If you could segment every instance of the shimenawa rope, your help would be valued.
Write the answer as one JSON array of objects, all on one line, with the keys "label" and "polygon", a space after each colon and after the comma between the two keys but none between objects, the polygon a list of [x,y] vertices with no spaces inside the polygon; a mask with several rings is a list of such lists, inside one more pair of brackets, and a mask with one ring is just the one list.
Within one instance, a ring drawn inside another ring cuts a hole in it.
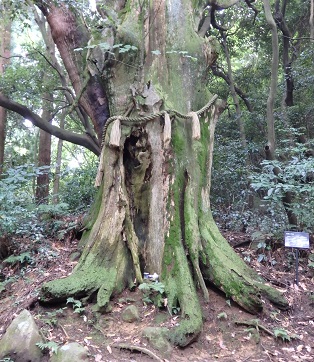
[{"label": "shimenawa rope", "polygon": [[[105,139],[107,131],[107,130],[110,124],[116,120],[119,119],[122,124],[137,123],[135,122],[142,123],[143,123],[154,119],[158,117],[163,116],[167,113],[169,114],[173,114],[176,116],[180,118],[187,119],[191,118],[191,113],[190,113],[186,115],[179,112],[175,110],[167,109],[169,110],[163,110],[159,112],[147,115],[147,116],[132,117],[120,116],[113,116],[111,117],[107,120],[103,130],[101,142],[101,147],[102,149],[105,142]],[[204,107],[197,111],[192,113],[196,113],[198,117],[200,115],[209,109],[218,97],[218,95],[214,95],[210,100]]]}]

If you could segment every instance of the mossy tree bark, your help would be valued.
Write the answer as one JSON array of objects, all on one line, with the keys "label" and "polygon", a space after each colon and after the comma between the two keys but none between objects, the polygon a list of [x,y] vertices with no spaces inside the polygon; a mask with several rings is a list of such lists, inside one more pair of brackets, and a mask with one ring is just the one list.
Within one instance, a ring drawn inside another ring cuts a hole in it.
[{"label": "mossy tree bark", "polygon": [[[211,214],[209,198],[214,127],[222,105],[217,99],[214,104],[204,113],[200,121],[200,138],[192,129],[195,125],[195,120],[172,117],[171,141],[165,136],[166,127],[164,117],[155,117],[152,121],[122,122],[121,135],[118,145],[110,142],[110,135],[115,124],[109,126],[101,156],[102,183],[83,238],[84,249],[78,264],[71,275],[67,278],[46,283],[43,288],[43,298],[48,301],[64,299],[69,296],[95,296],[99,309],[106,309],[111,297],[128,287],[134,287],[134,280],[141,284],[143,272],[157,273],[165,285],[169,308],[180,306],[181,314],[180,324],[170,336],[175,344],[185,346],[196,338],[202,328],[202,313],[197,289],[201,290],[205,301],[210,302],[206,283],[213,283],[241,306],[253,314],[262,310],[262,295],[283,308],[287,308],[287,303],[277,290],[265,285],[263,280],[237,256],[217,228]],[[194,18],[195,12],[190,1],[184,0],[173,2],[160,0],[152,2],[142,2],[142,8],[137,8],[137,1],[127,8],[122,8],[120,2],[114,2],[110,16],[119,18],[119,26],[111,32],[106,32],[113,44],[127,44],[136,47],[138,51],[130,50],[107,57],[102,78],[107,89],[111,116],[124,114],[141,117],[165,109],[174,109],[184,114],[201,109],[212,97],[206,90],[207,70],[217,56],[214,40],[201,38],[196,33],[198,25]],[[99,64],[104,54],[99,47],[95,47],[90,54]],[[115,12],[114,6],[121,6]]]}]

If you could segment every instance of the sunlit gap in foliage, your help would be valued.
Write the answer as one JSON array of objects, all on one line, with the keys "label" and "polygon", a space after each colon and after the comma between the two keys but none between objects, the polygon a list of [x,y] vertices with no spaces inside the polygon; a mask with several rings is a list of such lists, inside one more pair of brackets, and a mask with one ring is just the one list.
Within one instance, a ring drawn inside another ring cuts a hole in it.
[{"label": "sunlit gap in foliage", "polygon": [[31,121],[27,119],[25,119],[23,123],[27,129],[32,130],[34,129],[34,127]]},{"label": "sunlit gap in foliage", "polygon": [[96,1],[94,0],[89,0],[89,4],[91,4],[89,6],[91,10],[92,11],[96,11]]}]

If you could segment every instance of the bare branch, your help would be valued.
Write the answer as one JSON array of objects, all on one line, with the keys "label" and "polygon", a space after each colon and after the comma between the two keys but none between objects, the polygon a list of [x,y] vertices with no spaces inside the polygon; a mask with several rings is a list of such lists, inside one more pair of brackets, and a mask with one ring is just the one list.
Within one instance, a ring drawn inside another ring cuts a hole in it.
[{"label": "bare branch", "polygon": [[[214,75],[219,77],[222,78],[230,87],[230,80],[227,74],[215,64],[211,66],[211,69]],[[235,85],[235,90],[236,92],[243,101],[245,104],[249,112],[253,112],[253,108],[251,104],[247,98],[247,96],[241,89],[236,86]]]},{"label": "bare branch", "polygon": [[88,149],[97,155],[101,154],[100,153],[100,149],[98,144],[87,134],[83,135],[75,133],[62,129],[51,124],[42,119],[42,118],[25,106],[17,102],[11,100],[0,94],[0,106],[19,114],[26,119],[30,120],[34,126],[39,127],[39,128],[56,137],[75,144],[80,145]]}]

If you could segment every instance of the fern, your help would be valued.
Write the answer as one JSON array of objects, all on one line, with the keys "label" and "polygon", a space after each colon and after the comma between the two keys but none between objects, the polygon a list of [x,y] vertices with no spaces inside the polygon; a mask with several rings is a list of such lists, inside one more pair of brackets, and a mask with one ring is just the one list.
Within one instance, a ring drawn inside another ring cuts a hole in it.
[{"label": "fern", "polygon": [[72,303],[72,306],[74,310],[74,313],[78,313],[81,314],[85,309],[85,308],[80,300],[77,300],[71,297],[70,297],[66,299],[68,300],[67,301],[66,304],[71,303]]},{"label": "fern", "polygon": [[4,262],[8,264],[13,264],[20,263],[22,264],[26,262],[26,263],[30,263],[32,260],[32,258],[30,252],[25,252],[18,255],[12,255],[5,259]]},{"label": "fern", "polygon": [[279,328],[278,329],[274,329],[274,334],[276,338],[280,338],[284,341],[286,341],[290,342],[291,340],[291,339],[288,333],[285,329]]},{"label": "fern", "polygon": [[36,347],[37,346],[43,351],[47,350],[51,351],[51,352],[56,354],[58,350],[59,346],[58,343],[57,343],[53,341],[48,341],[50,342],[42,343],[40,342],[36,343]]}]

